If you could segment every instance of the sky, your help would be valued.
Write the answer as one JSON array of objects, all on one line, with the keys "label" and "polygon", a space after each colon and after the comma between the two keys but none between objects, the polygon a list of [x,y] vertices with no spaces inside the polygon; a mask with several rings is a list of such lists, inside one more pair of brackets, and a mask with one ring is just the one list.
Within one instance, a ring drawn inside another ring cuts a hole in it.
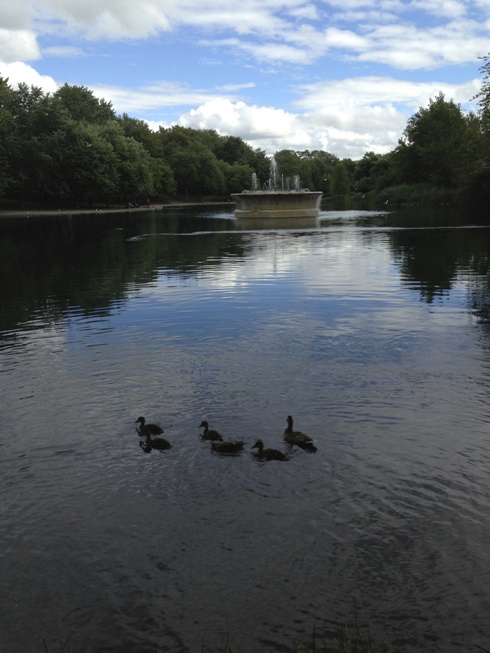
[{"label": "sky", "polygon": [[148,121],[152,130],[177,124],[197,129],[215,129],[219,134],[236,136],[271,155],[280,150],[323,150],[342,158],[361,159],[366,152],[385,153],[395,149],[409,118],[442,92],[466,111],[479,109],[474,98],[482,84],[481,58],[490,52],[490,0],[212,0],[17,0],[0,4],[0,73],[14,88],[22,81],[51,93],[64,84],[85,86],[99,97],[111,102],[116,113]]}]

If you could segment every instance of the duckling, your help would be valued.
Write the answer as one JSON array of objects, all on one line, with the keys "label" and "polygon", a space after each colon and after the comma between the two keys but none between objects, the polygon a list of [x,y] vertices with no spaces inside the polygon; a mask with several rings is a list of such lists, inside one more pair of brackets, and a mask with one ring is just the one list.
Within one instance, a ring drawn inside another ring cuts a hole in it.
[{"label": "duckling", "polygon": [[291,415],[288,415],[287,420],[288,425],[284,432],[284,439],[287,443],[291,445],[295,445],[307,450],[312,451],[316,451],[313,439],[308,435],[300,431],[293,431],[293,419]]},{"label": "duckling", "polygon": [[287,456],[282,452],[276,449],[268,448],[264,448],[264,444],[262,440],[258,439],[255,444],[251,447],[252,449],[257,448],[258,452],[255,454],[257,458],[267,460],[276,460],[285,461],[289,460]]},{"label": "duckling", "polygon": [[139,443],[140,448],[146,453],[151,453],[152,448],[150,444],[149,446],[146,441],[140,440]]},{"label": "duckling", "polygon": [[163,433],[164,431],[159,425],[150,423],[148,425],[144,417],[138,417],[135,423],[139,423],[140,427],[138,429],[140,435],[145,436],[147,432],[148,432],[154,435],[158,435]]},{"label": "duckling", "polygon": [[238,452],[242,450],[244,445],[243,441],[232,441],[212,440],[211,445],[213,450],[219,453],[234,453]]},{"label": "duckling", "polygon": [[161,450],[165,450],[170,448],[173,446],[166,439],[162,438],[151,438],[151,434],[148,430],[145,434],[146,438],[146,448]]},{"label": "duckling", "polygon": [[201,437],[205,440],[218,441],[223,441],[221,434],[215,430],[208,428],[209,426],[207,421],[202,421],[199,428],[205,427]]}]

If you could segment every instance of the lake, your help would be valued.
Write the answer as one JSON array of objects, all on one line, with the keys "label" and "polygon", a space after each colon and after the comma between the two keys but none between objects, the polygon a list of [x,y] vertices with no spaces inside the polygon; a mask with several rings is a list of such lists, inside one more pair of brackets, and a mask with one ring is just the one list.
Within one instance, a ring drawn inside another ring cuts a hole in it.
[{"label": "lake", "polygon": [[[0,221],[0,322],[1,442],[0,576],[2,580],[0,651],[15,653],[60,650],[59,642],[70,636],[71,652],[197,652],[207,645],[218,651],[229,636],[234,651],[291,651],[291,642],[315,632],[319,638],[331,638],[341,625],[355,623],[400,653],[464,653],[490,648],[490,231],[481,218],[449,210],[374,211],[364,210],[322,211],[317,221],[238,224],[229,206],[188,209],[6,219]],[[164,426],[171,450],[142,450],[134,421],[141,415]],[[200,436],[202,419],[229,439],[243,439],[245,449],[237,455],[219,456]],[[287,447],[282,438],[289,413],[296,427],[315,438],[317,453]],[[257,439],[289,454],[287,462],[257,460],[250,449]]]}]

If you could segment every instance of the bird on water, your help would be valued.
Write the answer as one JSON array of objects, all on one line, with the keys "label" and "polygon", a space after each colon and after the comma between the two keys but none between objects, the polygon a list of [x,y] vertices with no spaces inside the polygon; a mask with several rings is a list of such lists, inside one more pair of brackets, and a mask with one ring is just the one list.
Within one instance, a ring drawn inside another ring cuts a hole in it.
[{"label": "bird on water", "polygon": [[217,431],[213,429],[209,429],[209,425],[208,422],[203,420],[198,428],[205,428],[201,435],[202,439],[206,440],[217,441],[223,441],[221,434]]},{"label": "bird on water", "polygon": [[219,453],[236,453],[242,450],[244,445],[244,441],[230,441],[214,440],[210,443],[213,450]]},{"label": "bird on water", "polygon": [[172,446],[170,442],[163,438],[159,437],[152,438],[151,434],[148,430],[145,434],[146,440],[145,446],[143,447],[145,450],[152,449],[163,450],[170,449]]},{"label": "bird on water", "polygon": [[287,423],[288,425],[285,430],[283,435],[285,442],[291,445],[295,445],[304,449],[311,451],[316,451],[313,439],[305,433],[298,431],[293,430],[293,419],[291,415],[287,415]]},{"label": "bird on water", "polygon": [[158,435],[163,434],[164,430],[159,425],[151,423],[146,423],[145,417],[139,416],[135,423],[139,423],[141,425],[137,427],[140,435],[145,436],[147,432],[153,435]]},{"label": "bird on water", "polygon": [[257,448],[258,450],[256,454],[255,454],[257,458],[264,460],[276,460],[285,461],[289,460],[287,456],[282,452],[276,449],[270,448],[264,448],[264,444],[262,440],[258,439],[255,444],[251,448],[253,449]]}]

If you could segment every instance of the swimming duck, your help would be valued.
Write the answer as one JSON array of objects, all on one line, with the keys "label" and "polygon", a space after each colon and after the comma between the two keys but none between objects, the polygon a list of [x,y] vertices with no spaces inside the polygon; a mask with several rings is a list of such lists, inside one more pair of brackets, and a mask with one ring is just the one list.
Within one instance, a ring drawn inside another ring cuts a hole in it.
[{"label": "swimming duck", "polygon": [[293,431],[293,419],[291,415],[288,415],[287,420],[288,425],[284,432],[284,439],[287,443],[291,445],[295,445],[307,450],[312,451],[316,451],[313,439],[308,435],[300,431]]},{"label": "swimming duck", "polygon": [[243,449],[244,444],[243,441],[232,441],[212,440],[211,445],[213,450],[219,453],[235,453]]},{"label": "swimming duck", "polygon": [[218,441],[222,441],[223,439],[220,433],[213,429],[208,428],[209,426],[207,421],[202,421],[199,428],[205,427],[201,437],[205,440]]},{"label": "swimming duck", "polygon": [[252,449],[257,448],[258,452],[256,453],[256,457],[261,459],[268,460],[274,460],[287,461],[288,457],[282,452],[276,449],[270,448],[264,448],[264,444],[262,440],[258,439],[255,444],[251,447]]},{"label": "swimming duck", "polygon": [[171,448],[173,446],[166,439],[162,438],[151,438],[151,434],[148,430],[145,434],[146,438],[146,448],[156,449],[159,450],[163,450]]},{"label": "swimming duck", "polygon": [[161,427],[156,424],[151,423],[147,424],[144,417],[139,416],[135,423],[139,423],[141,425],[138,429],[140,435],[145,436],[147,432],[154,435],[158,435],[163,433],[165,431]]}]

